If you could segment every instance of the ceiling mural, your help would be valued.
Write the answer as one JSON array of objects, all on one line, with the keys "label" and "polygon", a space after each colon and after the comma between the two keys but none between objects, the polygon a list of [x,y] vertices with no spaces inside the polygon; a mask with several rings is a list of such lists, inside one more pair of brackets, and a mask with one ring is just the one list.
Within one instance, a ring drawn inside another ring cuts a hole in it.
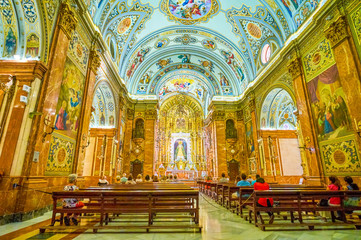
[{"label": "ceiling mural", "polygon": [[218,13],[219,9],[219,4],[217,0],[161,0],[161,11],[168,16],[169,20],[178,22],[185,25],[191,25],[205,21],[213,15]]},{"label": "ceiling mural", "polygon": [[217,96],[231,97],[241,95],[272,58],[282,47],[291,34],[297,30],[320,4],[320,0],[257,0],[253,1],[243,0],[236,1],[216,0],[161,0],[157,1],[143,0],[85,0],[94,22],[101,30],[110,50],[111,55],[119,67],[119,72],[132,96],[145,95],[160,98],[159,91],[166,86],[165,79],[176,74],[183,74],[187,71],[188,79],[196,79],[200,77],[188,78],[193,74],[201,75],[210,97]]},{"label": "ceiling mural", "polygon": [[30,0],[22,0],[18,2],[11,0],[2,0],[0,3],[0,38],[3,43],[0,48],[0,59],[40,59],[46,63],[48,55],[50,42],[54,25],[54,20],[57,14],[57,10],[59,6],[59,1],[57,0],[40,1]]}]

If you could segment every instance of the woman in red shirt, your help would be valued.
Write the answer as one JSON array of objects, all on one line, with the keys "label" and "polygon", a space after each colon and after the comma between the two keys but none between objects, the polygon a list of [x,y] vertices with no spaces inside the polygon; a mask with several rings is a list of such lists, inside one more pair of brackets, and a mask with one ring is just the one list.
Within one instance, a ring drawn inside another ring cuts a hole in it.
[{"label": "woman in red shirt", "polygon": [[[255,185],[254,183],[254,190],[269,190],[269,186],[265,181],[263,178],[258,178],[256,181]],[[272,207],[273,205],[273,199],[271,198],[260,198],[257,203],[257,206],[262,207]],[[274,219],[274,215],[273,212],[267,212],[270,217],[269,224],[272,224]],[[259,215],[259,213],[256,214]]]},{"label": "woman in red shirt", "polygon": [[[330,183],[330,185],[328,185],[327,190],[332,191],[337,191],[341,190],[341,185],[339,179],[335,176],[331,176],[329,177]],[[341,201],[340,197],[331,197],[328,201],[328,205],[331,206],[340,206],[341,202]]]}]

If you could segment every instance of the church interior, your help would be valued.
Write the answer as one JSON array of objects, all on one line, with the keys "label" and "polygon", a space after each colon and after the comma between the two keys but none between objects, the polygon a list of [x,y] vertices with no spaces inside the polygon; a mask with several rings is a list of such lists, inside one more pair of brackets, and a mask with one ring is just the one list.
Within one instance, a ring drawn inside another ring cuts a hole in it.
[{"label": "church interior", "polygon": [[0,0],[0,239],[240,239],[297,239],[361,239],[361,192],[358,187],[361,182],[361,1],[355,0]]}]

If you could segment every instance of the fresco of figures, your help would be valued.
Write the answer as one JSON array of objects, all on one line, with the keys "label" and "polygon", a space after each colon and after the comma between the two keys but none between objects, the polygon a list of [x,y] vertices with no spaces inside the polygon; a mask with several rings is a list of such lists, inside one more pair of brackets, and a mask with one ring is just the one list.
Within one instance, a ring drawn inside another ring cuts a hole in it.
[{"label": "fresco of figures", "polygon": [[55,129],[59,131],[65,131],[62,133],[70,137],[75,138],[79,125],[80,115],[82,102],[85,77],[81,72],[69,58],[67,58],[64,71],[61,89],[56,110]]},{"label": "fresco of figures", "polygon": [[339,80],[339,76],[337,66],[335,65],[330,68],[309,82],[307,85],[309,93],[319,140],[321,141],[334,139],[351,134],[352,132],[351,119],[350,121],[347,105],[345,101],[345,95]]},{"label": "fresco of figures", "polygon": [[170,11],[175,17],[184,19],[189,20],[202,18],[202,17],[207,15],[211,9],[212,5],[212,0],[169,0],[169,9]]}]

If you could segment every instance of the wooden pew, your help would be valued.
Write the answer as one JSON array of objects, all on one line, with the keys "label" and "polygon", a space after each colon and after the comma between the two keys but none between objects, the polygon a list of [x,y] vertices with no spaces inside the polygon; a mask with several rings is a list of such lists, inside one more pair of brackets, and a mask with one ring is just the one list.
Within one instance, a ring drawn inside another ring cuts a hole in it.
[{"label": "wooden pew", "polygon": [[[345,214],[347,211],[354,210],[361,210],[361,206],[344,207],[343,200],[349,197],[361,197],[361,191],[327,191],[305,190],[288,191],[280,190],[269,190],[267,191],[254,191],[253,198],[253,202],[252,206],[249,206],[249,222],[254,221],[255,226],[260,227],[263,231],[267,227],[297,227],[295,226],[307,227],[311,230],[313,230],[315,226],[348,226],[352,225],[361,230],[361,221],[348,221]],[[288,212],[291,216],[290,222],[282,222],[277,224],[271,223],[266,223],[262,218],[261,214],[258,215],[257,212],[274,212],[272,213]],[[319,219],[311,218],[303,214],[306,212],[330,212],[332,223],[322,223]],[[316,204],[322,199],[327,199],[330,197],[341,197],[341,206],[329,206],[323,207]],[[279,202],[279,204],[272,207],[260,207],[256,204],[260,198],[273,198],[273,200]],[[337,221],[334,212],[339,211],[342,216],[342,221]]]},{"label": "wooden pew", "polygon": [[[84,229],[91,229],[95,232],[101,229],[130,229],[135,228],[146,229],[148,233],[150,229],[196,229],[200,231],[199,220],[199,192],[195,190],[140,190],[112,191],[108,190],[104,191],[88,190],[86,191],[77,191],[73,192],[65,191],[53,193],[53,212],[51,224],[52,225],[40,228],[40,232],[47,230]],[[63,226],[61,221],[59,226],[55,226],[56,218],[57,214],[64,215],[69,213],[82,214],[95,214],[99,222],[99,226],[92,225],[84,226]],[[110,218],[110,214],[116,215],[131,214],[140,214],[148,216],[146,225],[138,226],[140,225],[116,225],[108,226],[109,221],[116,217]],[[176,213],[187,214],[194,224],[191,225],[183,225],[177,224],[172,226],[161,224],[153,224],[160,218],[167,212],[167,218],[177,219]],[[64,198],[89,199],[96,199],[98,200],[86,204],[85,208],[64,208],[58,206],[58,202]]]}]

